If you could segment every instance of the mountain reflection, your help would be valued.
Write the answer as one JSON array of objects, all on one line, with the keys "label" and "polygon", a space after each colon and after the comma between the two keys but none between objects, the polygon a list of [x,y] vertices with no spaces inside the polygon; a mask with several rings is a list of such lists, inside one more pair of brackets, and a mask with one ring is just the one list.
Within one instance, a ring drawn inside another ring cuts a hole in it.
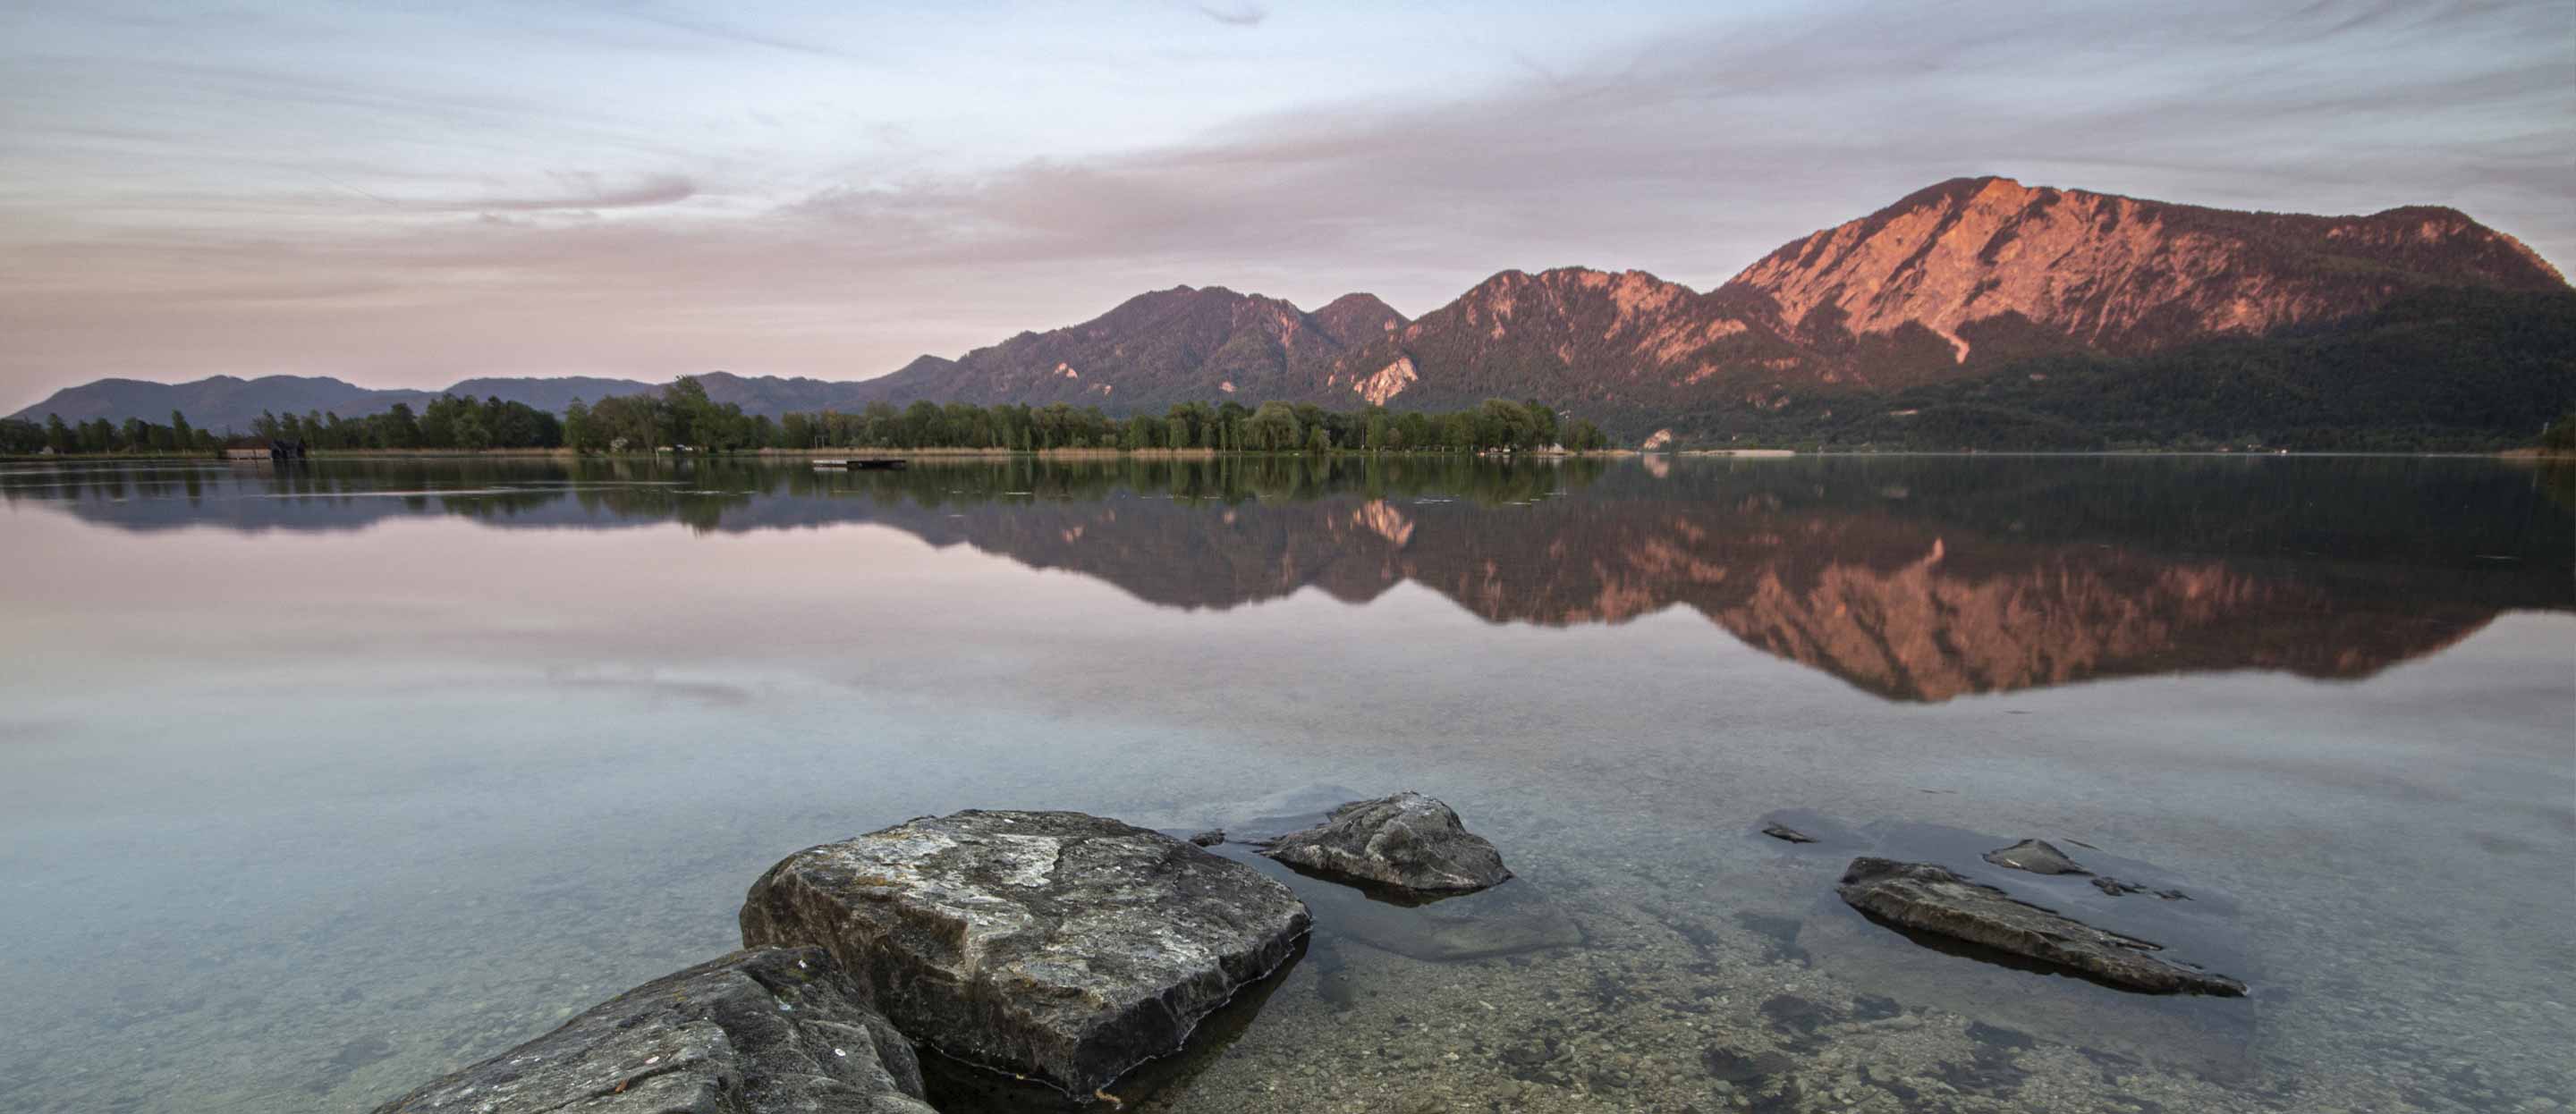
[{"label": "mountain reflection", "polygon": [[869,523],[1106,581],[1158,607],[1221,609],[1313,588],[1357,604],[1411,581],[1494,623],[1613,624],[1678,605],[1692,609],[1747,643],[1889,699],[1914,701],[2180,670],[2264,669],[2354,679],[2454,643],[2507,609],[2575,609],[2576,521],[2525,471],[2481,461],[2054,458],[1875,458],[1669,463],[1233,458],[1207,461],[963,462],[894,472],[826,473],[798,465],[536,461],[333,463],[295,469],[174,467],[26,469],[0,474],[7,500],[62,506],[88,522],[135,531],[211,526],[251,532],[353,530],[393,517],[460,516],[500,528],[631,528],[676,522],[712,534]]}]

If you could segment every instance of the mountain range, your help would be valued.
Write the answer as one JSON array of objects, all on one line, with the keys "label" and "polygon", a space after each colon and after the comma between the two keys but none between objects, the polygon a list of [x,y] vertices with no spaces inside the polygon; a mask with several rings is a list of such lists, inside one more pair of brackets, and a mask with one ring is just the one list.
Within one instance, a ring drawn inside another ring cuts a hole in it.
[{"label": "mountain range", "polygon": [[[1188,285],[1138,295],[1087,323],[1015,336],[951,360],[926,355],[887,375],[853,382],[703,374],[711,398],[765,414],[917,401],[1096,405],[1112,413],[1158,412],[1174,402],[1231,399],[1446,410],[1492,397],[1537,398],[1637,439],[1664,428],[1703,442],[1739,436],[1900,442],[1926,428],[1964,442],[2004,437],[2143,439],[2390,426],[2472,438],[2526,437],[2576,401],[2576,290],[2533,250],[2451,208],[2408,207],[2346,218],[2229,211],[1976,177],[1940,182],[1867,216],[1792,240],[1705,293],[1640,271],[1504,271],[1414,320],[1371,295],[1353,292],[1310,312],[1282,299]],[[64,390],[19,415],[162,419],[175,408],[201,426],[245,428],[261,411],[369,413],[434,392],[367,390],[331,378],[215,378],[176,385],[115,378]],[[466,379],[447,390],[559,409],[571,400],[653,390],[655,384],[613,378]],[[2186,422],[2103,411],[2115,395],[2124,405],[2209,415]]]}]

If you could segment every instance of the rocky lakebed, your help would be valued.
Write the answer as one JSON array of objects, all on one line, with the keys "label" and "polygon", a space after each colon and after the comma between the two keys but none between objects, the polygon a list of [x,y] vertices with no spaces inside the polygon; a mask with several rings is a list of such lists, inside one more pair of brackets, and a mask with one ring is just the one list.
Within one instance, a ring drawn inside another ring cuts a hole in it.
[{"label": "rocky lakebed", "polygon": [[[1147,827],[1073,811],[972,810],[918,819],[790,854],[753,882],[738,914],[742,949],[617,994],[550,1032],[383,1103],[377,1114],[928,1112],[1158,1109],[1157,1093],[1206,1073],[1300,965],[1312,969],[1311,991],[1342,1009],[1383,995],[1332,939],[1439,965],[1500,960],[1523,965],[1588,943],[1580,918],[1562,902],[1515,879],[1501,852],[1440,801],[1411,791],[1358,801],[1332,786],[1206,810],[1199,824]],[[1976,970],[1987,996],[2020,1000],[2033,1028],[2083,1034],[2087,1056],[2123,1059],[2120,1034],[2180,1018],[2205,1072],[2222,1076],[2251,1023],[2241,947],[2228,899],[2109,852],[1913,824],[1860,829],[1795,809],[1762,817],[1746,835],[1815,865],[1820,891],[1845,913],[1764,929],[1781,952],[1836,952],[1838,967],[1884,981],[1889,992],[1836,1003],[1782,992],[1759,1006],[1780,1039],[1770,1048],[1701,1047],[1681,1073],[1659,1057],[1590,1050],[1583,1009],[1559,1000],[1553,1031],[1490,1049],[1475,1030],[1505,1034],[1494,1002],[1414,998],[1415,1028],[1501,1058],[1519,1085],[1602,1097],[1601,1109],[1772,1110],[1909,1107],[1933,1090],[1978,1107],[2033,1037],[1976,1023],[1965,1029],[1981,1045],[1939,1077],[1899,1078],[1896,1063],[1835,1065],[1820,1086],[1800,1037],[1829,1025],[1917,1033],[1925,1020],[1897,1005],[1922,983]],[[1476,1097],[1420,1088],[1390,1105],[1344,1105],[1271,1079],[1244,1109],[1535,1109],[1524,1094]],[[1706,1012],[1705,1002],[1656,999],[1648,989],[1596,984],[1597,1006],[1641,1002],[1682,1013]],[[2073,997],[2030,994],[2029,980],[2075,979],[2115,993]],[[1918,962],[1926,950],[1984,961],[1967,968]],[[1433,1075],[1460,1056],[1454,1049],[1407,1069]],[[2145,1097],[2114,1109],[2166,1109]]]}]

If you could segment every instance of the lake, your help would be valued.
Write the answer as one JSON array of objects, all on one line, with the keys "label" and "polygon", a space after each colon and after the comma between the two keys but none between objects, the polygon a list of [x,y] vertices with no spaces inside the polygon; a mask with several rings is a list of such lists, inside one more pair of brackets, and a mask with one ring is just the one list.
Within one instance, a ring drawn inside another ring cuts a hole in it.
[{"label": "lake", "polygon": [[[1408,911],[1297,878],[1319,921],[1304,955],[1162,1073],[1148,1111],[2561,1110],[2576,1094],[2576,525],[2564,476],[2479,458],[1857,457],[1774,460],[960,462],[865,474],[776,465],[525,460],[5,465],[0,750],[0,1107],[13,1111],[358,1111],[539,1033],[614,992],[733,947],[744,888],[787,853],[915,816],[975,807],[1076,808],[1171,830],[1410,787],[1443,798],[1520,876],[1489,894]],[[2031,836],[2104,870],[2180,887],[2188,901],[2019,881],[2088,921],[2131,926],[2252,987],[2245,999],[2152,998],[1932,947],[1857,917],[1832,896],[1843,864],[1862,851],[1960,861]],[[1759,834],[1775,818],[1823,838],[1797,846]]]}]

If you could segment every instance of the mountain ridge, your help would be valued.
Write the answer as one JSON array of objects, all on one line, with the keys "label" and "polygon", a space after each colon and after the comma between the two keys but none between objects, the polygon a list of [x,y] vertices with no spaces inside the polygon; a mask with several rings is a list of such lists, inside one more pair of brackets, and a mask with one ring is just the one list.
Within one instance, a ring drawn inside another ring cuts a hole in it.
[{"label": "mountain ridge", "polygon": [[[2223,338],[2264,338],[2335,328],[2427,290],[2463,288],[2507,295],[2569,292],[2562,273],[2518,240],[2446,207],[2413,205],[2348,217],[2238,211],[2043,186],[1991,174],[1936,182],[1864,216],[1794,238],[1705,292],[1643,272],[1573,267],[1498,271],[1445,304],[1410,320],[1370,293],[1345,294],[1312,311],[1257,293],[1184,285],[1140,293],[1084,323],[1016,335],[950,359],[926,354],[881,377],[846,381],[703,373],[710,398],[765,414],[918,402],[1098,406],[1113,413],[1158,412],[1172,403],[1239,400],[1441,409],[1471,406],[1488,397],[1530,397],[1634,431],[1685,413],[1721,433],[1731,420],[1986,376],[2034,359],[2148,357]],[[177,385],[113,378],[62,390],[19,416],[159,420],[176,408],[207,428],[245,427],[260,411],[370,413],[404,401],[416,408],[440,392],[366,389],[327,377],[215,377]],[[559,410],[573,398],[652,391],[661,385],[626,378],[466,378],[447,390]]]}]

